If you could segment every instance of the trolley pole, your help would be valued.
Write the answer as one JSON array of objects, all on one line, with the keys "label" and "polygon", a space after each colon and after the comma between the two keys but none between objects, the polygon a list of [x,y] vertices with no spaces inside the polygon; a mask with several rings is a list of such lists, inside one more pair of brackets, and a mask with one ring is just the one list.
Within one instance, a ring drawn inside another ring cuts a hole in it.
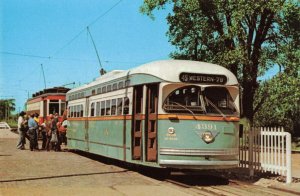
[{"label": "trolley pole", "polygon": [[44,82],[45,90],[46,88],[46,83],[44,71],[43,66],[43,64],[41,64],[41,67],[43,75]]}]

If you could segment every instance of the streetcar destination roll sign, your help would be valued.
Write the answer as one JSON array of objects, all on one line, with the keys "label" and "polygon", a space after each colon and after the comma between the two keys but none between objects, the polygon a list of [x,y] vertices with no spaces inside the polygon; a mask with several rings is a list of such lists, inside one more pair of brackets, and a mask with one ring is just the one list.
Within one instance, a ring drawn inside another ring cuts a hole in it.
[{"label": "streetcar destination roll sign", "polygon": [[179,78],[181,82],[192,83],[197,83],[214,84],[224,84],[227,82],[227,78],[225,75],[207,74],[190,73],[186,73],[184,72],[179,75]]}]

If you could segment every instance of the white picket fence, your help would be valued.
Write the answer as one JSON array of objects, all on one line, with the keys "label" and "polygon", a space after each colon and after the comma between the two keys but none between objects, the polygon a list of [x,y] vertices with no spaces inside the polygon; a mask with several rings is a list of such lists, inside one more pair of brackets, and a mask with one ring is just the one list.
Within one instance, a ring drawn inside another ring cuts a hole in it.
[{"label": "white picket fence", "polygon": [[286,176],[286,183],[291,183],[292,179],[291,173],[291,136],[289,132],[284,132],[284,128],[271,128],[262,127],[258,128],[252,128],[249,130],[243,131],[243,135],[240,139],[240,152],[239,156],[240,160],[240,167],[249,168],[250,176],[254,176],[254,172],[272,172],[270,173]]}]

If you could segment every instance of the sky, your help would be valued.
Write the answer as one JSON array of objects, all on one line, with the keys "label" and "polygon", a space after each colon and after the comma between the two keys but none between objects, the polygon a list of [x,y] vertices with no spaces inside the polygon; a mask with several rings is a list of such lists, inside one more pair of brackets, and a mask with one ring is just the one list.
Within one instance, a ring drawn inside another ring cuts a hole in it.
[{"label": "sky", "polygon": [[[88,27],[96,46],[103,68],[108,71],[115,70],[126,70],[148,62],[165,59],[169,59],[169,54],[176,49],[169,43],[166,34],[168,28],[166,17],[170,10],[154,11],[155,21],[139,12],[139,7],[143,4],[143,0],[26,0],[0,0],[0,99],[7,99],[14,98],[16,102],[16,112],[23,110],[26,101],[34,93],[47,88],[65,85],[70,88],[76,87],[92,81],[99,76],[100,67],[92,41],[87,31]],[[272,69],[268,73],[269,77],[275,74],[278,70]],[[66,85],[74,82],[76,85]],[[42,69],[45,75],[45,84]]]},{"label": "sky", "polygon": [[151,61],[167,59],[174,48],[168,41],[166,34],[168,28],[166,20],[167,11],[160,11],[155,13],[155,21],[139,12],[139,7],[143,4],[142,0],[69,0],[0,0],[0,28],[0,99],[15,98],[17,112],[23,109],[26,101],[32,94],[45,88],[42,68],[44,69],[46,88],[64,85],[75,82],[75,85],[65,86],[72,88],[89,82],[98,77],[100,67],[92,41],[87,31],[88,26],[96,46],[104,70],[126,70]]}]

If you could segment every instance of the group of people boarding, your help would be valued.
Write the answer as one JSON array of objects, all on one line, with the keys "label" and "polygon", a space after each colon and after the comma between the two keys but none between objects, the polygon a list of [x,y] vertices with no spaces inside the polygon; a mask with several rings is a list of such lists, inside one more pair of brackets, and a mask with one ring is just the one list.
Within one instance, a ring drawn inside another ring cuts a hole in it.
[{"label": "group of people boarding", "polygon": [[[24,150],[26,142],[26,137],[29,141],[30,145],[30,151],[46,150],[48,151],[52,150],[57,151],[61,151],[61,144],[64,143],[67,145],[67,139],[66,135],[68,122],[64,117],[62,122],[59,121],[57,113],[53,114],[50,114],[48,118],[42,123],[40,123],[39,114],[35,113],[35,114],[26,115],[26,112],[22,111],[19,115],[18,120],[18,127],[19,139],[17,145],[17,149]],[[41,149],[39,148],[38,141],[40,135],[42,139],[42,145]]]}]

